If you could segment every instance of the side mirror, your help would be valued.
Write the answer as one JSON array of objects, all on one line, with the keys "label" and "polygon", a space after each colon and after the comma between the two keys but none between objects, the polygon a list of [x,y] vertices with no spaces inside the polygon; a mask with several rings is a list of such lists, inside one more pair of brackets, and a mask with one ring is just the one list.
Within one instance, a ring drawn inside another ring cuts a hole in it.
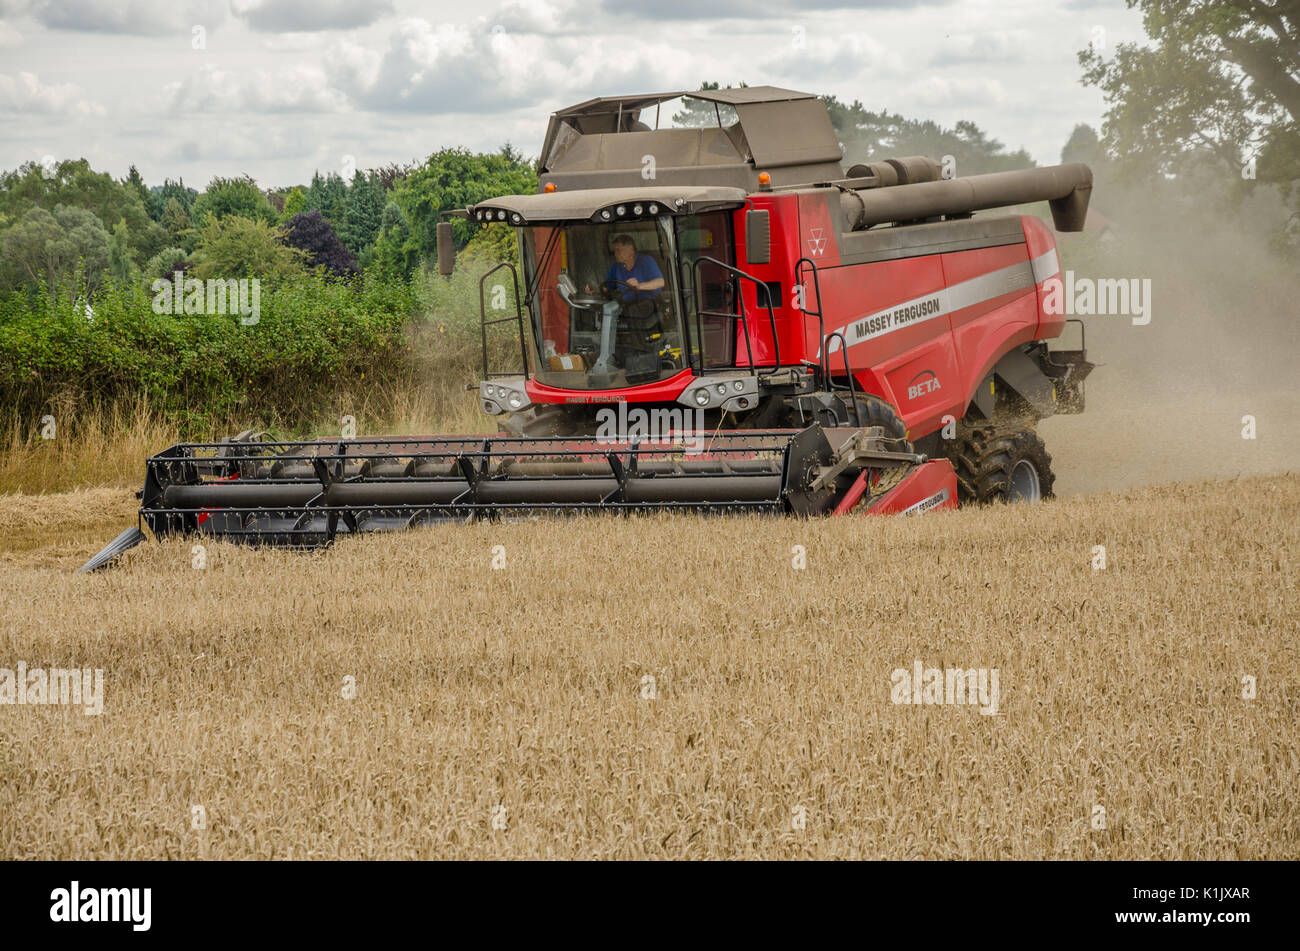
[{"label": "side mirror", "polygon": [[770,240],[770,215],[768,210],[747,210],[745,220],[745,249],[746,259],[749,264],[769,264],[771,259]]},{"label": "side mirror", "polygon": [[439,273],[445,277],[452,276],[455,258],[455,248],[451,221],[439,221],[436,226],[436,245]]}]

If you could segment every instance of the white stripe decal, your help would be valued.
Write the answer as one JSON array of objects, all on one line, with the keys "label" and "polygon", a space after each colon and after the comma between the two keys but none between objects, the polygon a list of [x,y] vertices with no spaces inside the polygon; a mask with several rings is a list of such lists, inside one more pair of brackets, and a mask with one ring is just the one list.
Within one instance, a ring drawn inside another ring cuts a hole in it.
[{"label": "white stripe decal", "polygon": [[[911,326],[961,310],[1013,292],[1033,287],[1036,283],[1034,270],[1029,261],[1024,261],[970,279],[868,315],[838,329],[849,347],[893,332],[907,326]],[[833,353],[839,350],[839,339],[831,339],[827,352]],[[1034,261],[1046,259],[1046,255]]]},{"label": "white stripe decal", "polygon": [[1051,277],[1055,276],[1059,271],[1059,263],[1056,249],[1052,249],[1031,260],[1031,266],[1035,284],[1039,284]]}]

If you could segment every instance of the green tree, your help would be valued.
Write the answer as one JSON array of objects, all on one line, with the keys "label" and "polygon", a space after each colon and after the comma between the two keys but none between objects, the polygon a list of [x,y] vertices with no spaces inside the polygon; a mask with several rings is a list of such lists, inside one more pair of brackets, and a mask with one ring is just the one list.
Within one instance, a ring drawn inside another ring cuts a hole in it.
[{"label": "green tree", "polygon": [[318,171],[313,174],[312,181],[306,193],[306,204],[303,211],[320,210],[323,216],[333,225],[339,225],[342,221],[348,196],[347,187],[340,175],[332,172],[322,177]]},{"label": "green tree", "polygon": [[157,221],[161,214],[163,207],[158,195],[147,188],[136,166],[132,164],[129,169],[127,178],[123,181],[123,185],[135,193],[139,198],[143,206],[153,219]]},{"label": "green tree", "polygon": [[176,197],[169,197],[161,217],[161,223],[168,235],[173,246],[181,246],[192,249],[197,239],[197,234],[190,218]]},{"label": "green tree", "polygon": [[214,177],[204,192],[195,200],[190,216],[196,227],[202,230],[212,221],[219,221],[229,216],[235,216],[271,225],[277,222],[278,216],[274,208],[250,176],[231,178]]},{"label": "green tree", "polygon": [[339,230],[339,235],[344,244],[355,254],[360,255],[375,242],[381,224],[385,203],[385,194],[377,173],[373,172],[365,173],[358,171],[353,178],[348,194],[344,218]]},{"label": "green tree", "polygon": [[950,129],[930,120],[909,119],[897,113],[870,112],[857,100],[847,104],[830,95],[821,97],[827,108],[834,129],[844,151],[844,166],[910,155],[925,155],[938,159],[951,154],[955,162],[956,174],[962,176],[1033,167],[1035,163],[1024,149],[1009,153],[1001,142],[990,137],[972,121],[960,120]]},{"label": "green tree", "polygon": [[236,215],[228,215],[222,218],[212,218],[202,227],[196,254],[195,276],[201,279],[216,278],[259,278],[272,286],[302,274],[306,257],[302,252],[283,243],[281,231],[265,222]]},{"label": "green tree", "polygon": [[[435,153],[410,172],[391,194],[392,200],[398,204],[410,229],[411,248],[420,260],[431,260],[436,253],[436,225],[443,211],[461,208],[499,195],[533,193],[538,190],[538,177],[534,165],[522,158],[507,144],[495,154],[477,154],[461,148],[448,148]],[[472,235],[471,226],[465,220],[457,219],[452,223],[457,247],[464,247]]]},{"label": "green tree", "polygon": [[411,232],[405,216],[396,202],[390,200],[385,204],[380,230],[372,250],[370,268],[382,280],[389,283],[407,282],[420,261],[411,239]]},{"label": "green tree", "polygon": [[1233,180],[1239,200],[1250,182],[1275,185],[1290,205],[1292,226],[1300,216],[1300,46],[1300,6],[1280,0],[1127,0],[1127,6],[1140,8],[1149,43],[1119,43],[1110,59],[1094,47],[1079,52],[1084,84],[1099,87],[1107,103],[1102,142],[1114,157],[1123,179],[1152,181],[1190,171],[1210,159]]},{"label": "green tree", "polygon": [[282,222],[286,222],[306,210],[306,197],[301,187],[295,186],[286,193],[280,217]]},{"label": "green tree", "polygon": [[143,270],[143,277],[149,281],[160,278],[172,278],[176,270],[185,271],[190,267],[189,253],[184,249],[177,246],[164,249],[148,261]]},{"label": "green tree", "polygon": [[107,249],[107,272],[109,277],[121,284],[129,282],[137,269],[131,258],[129,243],[129,235],[124,221],[120,221],[113,229],[109,237]]},{"label": "green tree", "polygon": [[80,208],[95,214],[106,231],[121,221],[126,221],[132,255],[136,261],[144,260],[156,253],[167,242],[167,233],[151,217],[138,191],[104,173],[93,171],[85,159],[61,161],[51,171],[33,162],[25,163],[16,170],[0,173],[0,219],[18,220],[32,208],[37,206],[50,210],[60,206]]},{"label": "green tree", "polygon": [[17,222],[0,234],[0,274],[6,287],[15,288],[43,283],[50,288],[66,287],[81,282],[92,292],[102,284],[105,270],[109,263],[109,234],[95,215],[82,208],[57,206],[52,214],[41,207],[33,207]]}]

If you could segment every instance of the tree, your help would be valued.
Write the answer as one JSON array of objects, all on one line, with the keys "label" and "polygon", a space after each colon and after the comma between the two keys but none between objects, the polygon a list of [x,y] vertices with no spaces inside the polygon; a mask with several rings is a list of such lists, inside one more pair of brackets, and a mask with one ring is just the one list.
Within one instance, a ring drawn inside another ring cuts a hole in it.
[{"label": "tree", "polygon": [[1094,167],[1104,160],[1104,152],[1096,131],[1088,124],[1078,124],[1074,128],[1061,153],[1061,163],[1081,162]]},{"label": "tree", "polygon": [[[706,127],[727,126],[735,122],[738,117],[733,106],[722,105],[691,97],[683,97],[681,110],[672,115],[672,124],[681,127]],[[701,82],[700,91],[715,91],[721,88],[718,82]],[[743,82],[736,88],[746,88],[748,84]],[[727,89],[733,88],[728,84]]]},{"label": "tree", "polygon": [[131,280],[133,273],[136,269],[131,257],[128,238],[128,232],[124,221],[120,221],[114,228],[109,237],[107,248],[107,271],[109,276],[120,284],[125,284]]},{"label": "tree", "polygon": [[[421,259],[429,260],[436,254],[436,225],[443,211],[459,208],[505,194],[536,193],[539,179],[533,164],[525,161],[507,145],[496,154],[476,154],[462,148],[448,148],[433,154],[407,176],[392,192],[392,200],[398,204],[410,229],[411,250]],[[452,222],[457,248],[463,248],[473,234],[468,222],[458,219]]]},{"label": "tree", "polygon": [[364,174],[358,170],[354,177],[349,190],[344,217],[339,232],[341,240],[355,254],[360,255],[375,242],[381,223],[385,201],[385,195],[377,173],[373,171]]},{"label": "tree", "polygon": [[386,203],[381,221],[381,227],[373,249],[371,267],[381,280],[395,283],[408,281],[420,261],[410,237],[410,229],[401,208],[392,200]]},{"label": "tree", "polygon": [[278,217],[275,210],[250,176],[232,178],[214,177],[204,192],[195,200],[190,216],[197,227],[202,229],[213,220],[218,221],[229,216],[236,216],[270,225],[276,223]]},{"label": "tree", "polygon": [[146,281],[161,278],[171,278],[176,271],[187,271],[191,266],[188,253],[183,248],[173,247],[164,249],[148,261],[142,271]]},{"label": "tree", "polygon": [[142,205],[156,222],[159,218],[163,209],[163,205],[159,200],[157,194],[149,190],[145,184],[136,166],[132,164],[129,169],[127,178],[123,181],[123,185],[136,193],[140,200]]},{"label": "tree", "polygon": [[323,267],[336,276],[350,276],[357,273],[356,260],[339,239],[329,222],[323,218],[320,211],[315,209],[295,216],[289,224],[285,236],[286,243],[304,252],[306,265],[311,268]]},{"label": "tree", "polygon": [[962,176],[1033,167],[1034,162],[1026,151],[1007,152],[1002,142],[991,138],[974,123],[967,120],[958,121],[954,127],[946,128],[931,120],[908,119],[897,113],[868,111],[859,100],[846,105],[830,95],[821,97],[844,153],[845,167],[858,163],[919,154],[941,159],[945,156],[953,156],[957,176]]},{"label": "tree", "polygon": [[307,210],[305,194],[300,187],[295,186],[286,193],[281,214],[282,221],[287,221],[296,215]]},{"label": "tree", "polygon": [[95,215],[106,231],[125,220],[132,255],[137,261],[146,259],[156,253],[169,240],[165,230],[154,221],[137,191],[106,173],[95,172],[85,159],[59,161],[53,169],[47,169],[33,162],[26,163],[14,171],[0,173],[0,219],[18,220],[35,206],[51,211],[59,206],[84,209]]},{"label": "tree", "polygon": [[1179,174],[1210,157],[1240,185],[1243,180],[1274,184],[1290,199],[1295,217],[1300,216],[1300,24],[1300,6],[1281,0],[1127,0],[1129,8],[1140,7],[1150,44],[1121,43],[1108,60],[1098,48],[1079,52],[1085,84],[1101,88],[1107,104],[1102,141],[1129,178],[1148,179]]},{"label": "tree", "polygon": [[211,218],[201,230],[199,243],[196,252],[195,276],[201,279],[216,278],[259,278],[271,284],[283,282],[300,273],[305,257],[303,251],[283,244],[280,231],[265,222],[236,215],[228,215],[222,218]]},{"label": "tree", "polygon": [[161,223],[168,234],[173,245],[183,246],[192,249],[197,238],[197,233],[194,228],[190,218],[176,197],[169,197],[161,217]]},{"label": "tree", "polygon": [[312,182],[306,193],[305,211],[319,210],[325,218],[333,224],[341,224],[347,200],[347,187],[340,175],[332,172],[322,177],[318,171],[313,174]]},{"label": "tree", "polygon": [[31,208],[19,222],[6,229],[0,237],[0,266],[6,286],[13,288],[44,282],[50,288],[72,285],[80,281],[92,292],[102,284],[104,273],[109,263],[109,235],[97,217],[85,209],[60,205],[51,213],[40,207]]}]

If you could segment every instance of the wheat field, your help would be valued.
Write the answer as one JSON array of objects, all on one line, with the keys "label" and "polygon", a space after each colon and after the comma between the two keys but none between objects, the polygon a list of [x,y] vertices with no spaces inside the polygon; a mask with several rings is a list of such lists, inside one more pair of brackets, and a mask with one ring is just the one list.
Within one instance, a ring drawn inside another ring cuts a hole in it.
[{"label": "wheat field", "polygon": [[[71,571],[134,517],[131,493],[114,489],[0,498],[0,666],[103,668],[103,715],[64,706],[0,706],[0,857],[57,859],[298,858],[981,858],[1252,859],[1300,857],[1300,770],[1296,552],[1300,550],[1300,475],[1154,487],[1043,503],[903,517],[804,521],[764,518],[622,517],[452,525],[345,541],[310,555],[208,544],[204,569],[194,569],[190,541],[147,543],[117,569],[82,577]],[[923,666],[997,669],[1001,696],[995,716],[968,705],[894,704],[891,675]]]}]

